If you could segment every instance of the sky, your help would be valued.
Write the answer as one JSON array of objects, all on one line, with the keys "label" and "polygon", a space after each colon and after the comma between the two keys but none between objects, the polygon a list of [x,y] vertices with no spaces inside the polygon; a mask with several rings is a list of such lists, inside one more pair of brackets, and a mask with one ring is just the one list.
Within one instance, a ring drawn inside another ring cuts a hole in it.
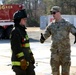
[{"label": "sky", "polygon": [[2,0],[0,0],[0,4],[2,4]]}]

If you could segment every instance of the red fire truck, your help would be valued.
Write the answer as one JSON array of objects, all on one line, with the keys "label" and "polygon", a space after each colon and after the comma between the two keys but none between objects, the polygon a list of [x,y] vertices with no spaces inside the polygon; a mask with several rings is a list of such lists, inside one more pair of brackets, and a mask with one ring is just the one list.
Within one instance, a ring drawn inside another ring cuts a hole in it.
[{"label": "red fire truck", "polygon": [[10,33],[13,27],[13,23],[14,25],[13,20],[13,16],[14,12],[15,12],[24,8],[24,5],[20,4],[11,4],[9,5],[0,5],[0,39],[9,39]]}]

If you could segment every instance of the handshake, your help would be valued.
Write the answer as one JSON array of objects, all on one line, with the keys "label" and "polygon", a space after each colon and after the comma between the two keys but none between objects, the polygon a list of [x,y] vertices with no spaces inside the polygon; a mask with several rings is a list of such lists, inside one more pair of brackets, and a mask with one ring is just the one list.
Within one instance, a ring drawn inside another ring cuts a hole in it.
[{"label": "handshake", "polygon": [[42,33],[41,32],[40,42],[43,43],[44,43],[45,39]]}]

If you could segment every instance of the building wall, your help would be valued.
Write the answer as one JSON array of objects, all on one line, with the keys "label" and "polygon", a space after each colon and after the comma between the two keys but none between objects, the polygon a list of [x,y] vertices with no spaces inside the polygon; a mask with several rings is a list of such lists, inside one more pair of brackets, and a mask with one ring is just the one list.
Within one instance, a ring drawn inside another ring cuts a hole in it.
[{"label": "building wall", "polygon": [[[49,15],[45,16],[41,16],[40,19],[40,29],[45,29],[48,24],[53,20],[54,20],[52,16],[53,15]],[[76,27],[76,15],[62,15],[63,18],[71,23]]]}]

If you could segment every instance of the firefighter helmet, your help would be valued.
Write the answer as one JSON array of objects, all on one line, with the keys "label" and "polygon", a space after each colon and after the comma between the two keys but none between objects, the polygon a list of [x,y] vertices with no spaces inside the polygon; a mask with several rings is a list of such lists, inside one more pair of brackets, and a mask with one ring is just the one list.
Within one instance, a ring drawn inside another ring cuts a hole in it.
[{"label": "firefighter helmet", "polygon": [[27,15],[25,9],[21,9],[23,10],[16,11],[13,16],[13,18],[14,20],[23,18],[27,18]]}]

